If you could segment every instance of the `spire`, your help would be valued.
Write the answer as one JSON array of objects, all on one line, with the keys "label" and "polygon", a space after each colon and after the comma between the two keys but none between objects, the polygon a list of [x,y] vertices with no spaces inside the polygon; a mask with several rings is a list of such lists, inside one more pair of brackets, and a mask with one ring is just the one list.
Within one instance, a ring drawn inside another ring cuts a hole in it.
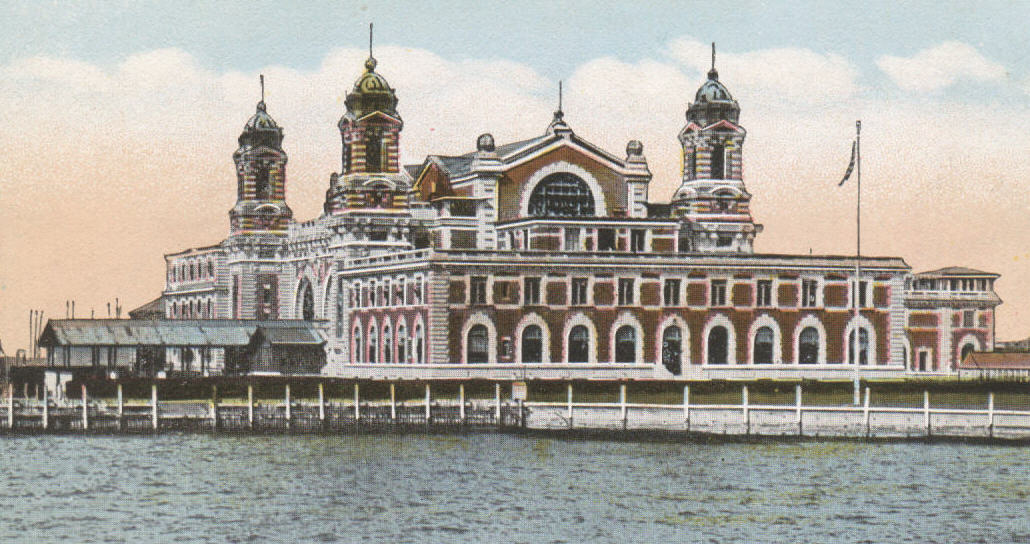
[{"label": "spire", "polygon": [[259,78],[261,93],[261,98],[257,106],[257,111],[266,111],[265,96],[264,74],[260,74]]},{"label": "spire", "polygon": [[377,63],[373,55],[373,23],[370,22],[369,27],[369,56],[365,64],[366,70],[371,73],[376,67]]},{"label": "spire", "polygon": [[558,108],[554,113],[553,119],[548,128],[548,132],[561,134],[566,133],[571,133],[572,131],[564,120],[563,105],[563,83],[560,79],[559,84]]},{"label": "spire", "polygon": [[718,73],[715,67],[716,50],[715,46],[715,42],[712,42],[711,63],[711,68],[708,74],[708,78],[712,80],[718,80]]}]

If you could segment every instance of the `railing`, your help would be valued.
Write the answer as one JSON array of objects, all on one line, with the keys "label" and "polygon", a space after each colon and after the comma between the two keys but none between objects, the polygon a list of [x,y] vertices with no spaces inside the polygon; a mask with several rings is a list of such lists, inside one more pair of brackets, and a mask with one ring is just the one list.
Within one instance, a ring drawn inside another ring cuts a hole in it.
[{"label": "railing", "polygon": [[527,402],[526,428],[546,430],[620,430],[678,431],[744,436],[828,436],[882,438],[944,436],[974,438],[1030,439],[1030,411],[995,409],[993,392],[986,395],[984,409],[932,407],[929,391],[924,391],[922,407],[876,406],[870,405],[870,388],[865,387],[863,403],[853,406],[806,405],[802,403],[802,385],[796,385],[795,404],[750,404],[747,385],[742,388],[740,404],[691,404],[689,386],[683,386],[683,404],[651,404],[626,402],[626,385],[620,386],[619,402],[574,403],[571,383],[567,402]]},{"label": "railing", "polygon": [[418,249],[373,256],[353,258],[345,260],[345,269],[352,269],[387,264],[394,264],[411,262],[429,259],[432,254],[432,249]]}]

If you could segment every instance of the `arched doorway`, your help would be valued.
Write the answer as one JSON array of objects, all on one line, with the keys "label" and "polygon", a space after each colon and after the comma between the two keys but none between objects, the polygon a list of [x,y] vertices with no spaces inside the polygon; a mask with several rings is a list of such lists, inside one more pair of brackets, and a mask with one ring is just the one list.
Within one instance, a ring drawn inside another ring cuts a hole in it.
[{"label": "arched doorway", "polygon": [[707,363],[711,365],[723,365],[727,364],[728,356],[728,334],[727,329],[723,326],[719,325],[712,328],[709,333],[708,338],[708,352]]},{"label": "arched doorway", "polygon": [[616,332],[615,355],[615,362],[620,363],[631,363],[636,362],[636,331],[632,326],[626,325],[619,328]]},{"label": "arched doorway", "polygon": [[663,333],[662,346],[662,364],[668,371],[674,375],[679,375],[682,371],[681,365],[682,349],[682,333],[680,327],[674,325],[666,328]]}]

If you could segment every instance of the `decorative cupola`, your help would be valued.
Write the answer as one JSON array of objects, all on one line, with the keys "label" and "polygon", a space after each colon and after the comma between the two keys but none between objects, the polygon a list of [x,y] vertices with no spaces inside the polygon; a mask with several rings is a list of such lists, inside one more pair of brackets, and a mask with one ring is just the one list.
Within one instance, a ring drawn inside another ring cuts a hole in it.
[{"label": "decorative cupola", "polygon": [[327,213],[335,213],[354,208],[394,208],[407,204],[406,194],[410,189],[410,177],[400,168],[399,137],[403,122],[396,108],[398,101],[394,90],[376,70],[378,64],[372,53],[372,28],[370,24],[369,56],[364,65],[364,70],[345,99],[346,111],[338,123],[342,144],[342,157],[341,172],[332,178],[324,207]]},{"label": "decorative cupola", "polygon": [[264,79],[262,74],[260,78],[262,96],[254,114],[247,122],[238,140],[239,148],[233,153],[238,183],[238,196],[237,203],[230,212],[231,234],[261,233],[284,234],[292,218],[292,212],[285,202],[285,190],[287,155],[281,146],[283,139],[283,130],[268,113],[264,98]]},{"label": "decorative cupola", "polygon": [[742,149],[746,132],[739,124],[740,106],[720,80],[715,65],[715,43],[712,47],[712,66],[705,81],[696,92],[694,102],[689,104],[686,113],[686,124],[679,134],[682,150],[682,182],[672,198],[673,213],[685,221],[680,234],[680,251],[753,252],[753,237],[761,230],[761,225],[755,225],[749,209],[750,196],[742,180]]}]

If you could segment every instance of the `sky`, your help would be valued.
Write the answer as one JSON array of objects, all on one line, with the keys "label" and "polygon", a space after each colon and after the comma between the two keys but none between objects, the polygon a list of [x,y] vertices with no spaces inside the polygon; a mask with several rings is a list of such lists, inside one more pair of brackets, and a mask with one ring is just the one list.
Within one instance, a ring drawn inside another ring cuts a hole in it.
[{"label": "sky", "polygon": [[164,284],[164,254],[224,240],[236,185],[232,159],[237,137],[259,98],[258,74],[266,74],[268,112],[285,128],[288,163],[287,200],[300,221],[318,216],[331,172],[339,169],[340,142],[336,122],[344,111],[343,100],[367,58],[368,22],[374,22],[378,71],[396,88],[405,125],[401,141],[403,162],[418,163],[427,155],[471,152],[478,134],[490,131],[500,143],[542,135],[556,106],[558,81],[564,81],[566,119],[577,134],[621,156],[629,139],[641,140],[653,174],[649,199],[666,202],[679,184],[678,134],[687,107],[709,67],[711,42],[716,42],[720,79],[740,103],[746,131],[744,174],[756,220],[766,227],[755,243],[758,252],[854,254],[855,184],[836,187],[849,158],[856,119],[862,119],[862,254],[902,257],[916,271],[959,265],[1000,273],[997,335],[1000,340],[1030,337],[1030,129],[1030,2],[832,2],[643,3],[553,2],[445,2],[305,3],[298,8],[278,2],[1,2],[0,37],[0,187],[0,341],[8,354],[27,346],[29,309],[43,310],[45,317],[65,317],[66,300],[76,300],[76,317],[105,317],[116,296],[126,311],[157,297]]}]

